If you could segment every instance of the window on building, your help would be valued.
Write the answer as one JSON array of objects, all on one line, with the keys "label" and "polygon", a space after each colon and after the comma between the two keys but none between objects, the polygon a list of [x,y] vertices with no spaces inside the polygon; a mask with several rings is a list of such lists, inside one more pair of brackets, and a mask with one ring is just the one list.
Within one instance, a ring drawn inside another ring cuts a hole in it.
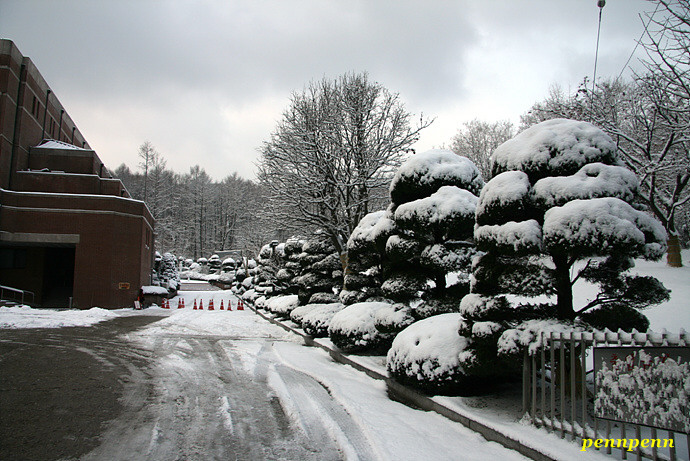
[{"label": "window on building", "polygon": [[26,249],[18,248],[0,248],[0,269],[22,269],[26,267],[27,261],[27,253]]}]

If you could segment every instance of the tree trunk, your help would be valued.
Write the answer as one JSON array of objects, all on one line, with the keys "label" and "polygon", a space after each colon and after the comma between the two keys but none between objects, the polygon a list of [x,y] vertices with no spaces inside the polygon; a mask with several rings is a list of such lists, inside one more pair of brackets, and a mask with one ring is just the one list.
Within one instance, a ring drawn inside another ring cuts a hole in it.
[{"label": "tree trunk", "polygon": [[669,235],[667,242],[667,264],[672,267],[682,267],[682,259],[681,254],[680,243],[679,239],[677,235]]},{"label": "tree trunk", "polygon": [[570,278],[570,266],[565,255],[552,255],[555,266],[555,277],[557,297],[557,317],[561,320],[573,320],[575,316],[573,305],[572,285]]}]

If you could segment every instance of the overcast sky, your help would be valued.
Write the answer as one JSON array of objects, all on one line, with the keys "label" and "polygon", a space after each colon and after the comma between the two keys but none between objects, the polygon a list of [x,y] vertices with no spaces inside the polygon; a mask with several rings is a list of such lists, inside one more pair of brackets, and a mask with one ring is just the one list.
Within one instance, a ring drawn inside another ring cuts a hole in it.
[{"label": "overcast sky", "polygon": [[[593,74],[598,16],[597,0],[219,0],[0,0],[0,36],[14,41],[22,53],[32,59],[92,147],[112,170],[123,162],[136,169],[138,146],[149,139],[176,172],[185,172],[196,163],[218,180],[235,171],[247,178],[254,178],[259,145],[268,138],[289,103],[290,92],[299,91],[311,80],[336,77],[347,72],[369,72],[370,78],[399,94],[410,112],[436,118],[415,147],[419,151],[447,144],[464,122],[477,118],[489,121],[508,119],[517,125],[521,114],[547,95],[550,84],[559,83],[566,91]],[[597,76],[616,76],[622,71],[643,29],[639,14],[651,8],[646,0],[608,0],[604,9]]]}]

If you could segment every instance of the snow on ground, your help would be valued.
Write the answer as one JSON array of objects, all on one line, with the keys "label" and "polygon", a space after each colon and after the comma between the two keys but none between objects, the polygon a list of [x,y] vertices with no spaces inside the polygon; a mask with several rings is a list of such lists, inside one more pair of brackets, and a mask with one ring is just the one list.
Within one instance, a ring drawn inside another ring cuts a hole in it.
[{"label": "snow on ground", "polygon": [[682,250],[683,268],[676,268],[668,266],[665,261],[665,256],[660,262],[652,262],[641,260],[636,260],[636,264],[632,271],[641,275],[650,275],[659,279],[667,289],[671,290],[670,300],[657,306],[651,307],[643,311],[650,321],[650,328],[656,332],[660,332],[664,328],[673,333],[678,333],[680,327],[690,332],[690,249]]},{"label": "snow on ground", "polygon": [[[661,304],[647,308],[641,312],[647,316],[650,322],[650,329],[658,333],[665,328],[668,332],[677,334],[681,328],[690,331],[690,308],[688,304],[690,297],[690,249],[682,250],[682,259],[685,267],[677,268],[667,266],[665,255],[660,261],[654,262],[642,260],[635,260],[635,267],[630,271],[634,274],[653,276],[659,279],[667,289],[671,290],[670,300]],[[576,283],[573,292],[575,306],[583,306],[590,300],[594,299],[596,295],[596,287],[589,283],[581,280]]]},{"label": "snow on ground", "polygon": [[[353,368],[335,363],[323,349],[304,347],[299,337],[265,321],[251,311],[196,311],[188,309],[172,310],[168,317],[147,327],[135,335],[142,340],[154,344],[157,337],[181,334],[223,335],[230,338],[219,343],[228,350],[228,357],[239,357],[241,369],[252,375],[269,360],[268,384],[279,398],[282,406],[296,427],[309,429],[314,421],[319,421],[331,435],[348,459],[356,459],[362,446],[374,453],[372,459],[388,460],[399,459],[457,459],[480,460],[500,457],[506,460],[521,460],[526,458],[493,442],[488,442],[476,433],[437,414],[415,410],[389,399],[385,383],[373,379]],[[302,381],[297,386],[290,380],[291,374],[285,372],[285,367],[305,373],[325,388],[337,407],[343,407],[366,441],[351,440],[352,429],[342,432],[344,423],[332,409],[323,408],[323,402],[301,391]],[[177,367],[181,364],[162,360],[161,366]],[[267,344],[273,352],[268,355]]]},{"label": "snow on ground", "polygon": [[479,460],[500,458],[506,460],[526,459],[516,452],[507,450],[496,443],[487,441],[478,434],[435,413],[414,410],[388,398],[385,383],[371,378],[347,366],[335,364],[325,351],[289,343],[277,343],[275,347],[277,354],[286,365],[310,375],[328,389],[333,398],[348,411],[364,430],[370,444],[374,447],[379,459],[452,459]]},{"label": "snow on ground", "polygon": [[95,307],[87,310],[57,310],[37,309],[26,306],[14,306],[12,307],[0,307],[0,328],[55,328],[71,326],[89,326],[105,320],[108,320],[118,316],[115,312]]}]

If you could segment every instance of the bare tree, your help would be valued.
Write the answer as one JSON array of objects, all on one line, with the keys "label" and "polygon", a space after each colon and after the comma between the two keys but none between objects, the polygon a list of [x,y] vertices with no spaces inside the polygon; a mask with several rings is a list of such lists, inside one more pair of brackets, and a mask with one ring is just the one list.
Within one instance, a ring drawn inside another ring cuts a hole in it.
[{"label": "bare tree", "polygon": [[646,51],[647,57],[643,62],[649,75],[653,76],[653,86],[664,95],[662,99],[655,101],[659,106],[660,111],[667,117],[669,122],[678,124],[680,128],[687,131],[690,125],[690,0],[649,0],[657,6],[654,12],[646,14],[647,20],[645,27],[645,34],[642,43]]},{"label": "bare tree", "polygon": [[411,114],[406,111],[397,94],[392,94],[379,84],[370,82],[366,74],[347,74],[333,81],[325,79],[318,82],[311,82],[302,93],[293,93],[290,105],[269,140],[262,145],[258,177],[275,205],[277,219],[285,223],[296,223],[309,228],[320,228],[327,232],[338,250],[344,252],[347,238],[363,216],[372,208],[372,197],[381,196],[380,191],[388,186],[391,173],[399,164],[404,154],[418,138],[420,132],[432,122],[421,118],[416,126],[410,126]]},{"label": "bare tree", "polygon": [[143,200],[146,201],[148,197],[148,176],[149,170],[156,160],[159,155],[150,141],[145,141],[139,148],[138,154],[140,161],[139,165],[143,172]]},{"label": "bare tree", "polygon": [[483,121],[475,119],[464,123],[463,127],[458,132],[452,139],[450,148],[457,154],[468,158],[475,164],[482,174],[483,178],[488,180],[491,174],[490,167],[490,156],[497,147],[504,142],[510,139],[515,135],[515,130],[511,122],[507,120],[492,122]]}]

